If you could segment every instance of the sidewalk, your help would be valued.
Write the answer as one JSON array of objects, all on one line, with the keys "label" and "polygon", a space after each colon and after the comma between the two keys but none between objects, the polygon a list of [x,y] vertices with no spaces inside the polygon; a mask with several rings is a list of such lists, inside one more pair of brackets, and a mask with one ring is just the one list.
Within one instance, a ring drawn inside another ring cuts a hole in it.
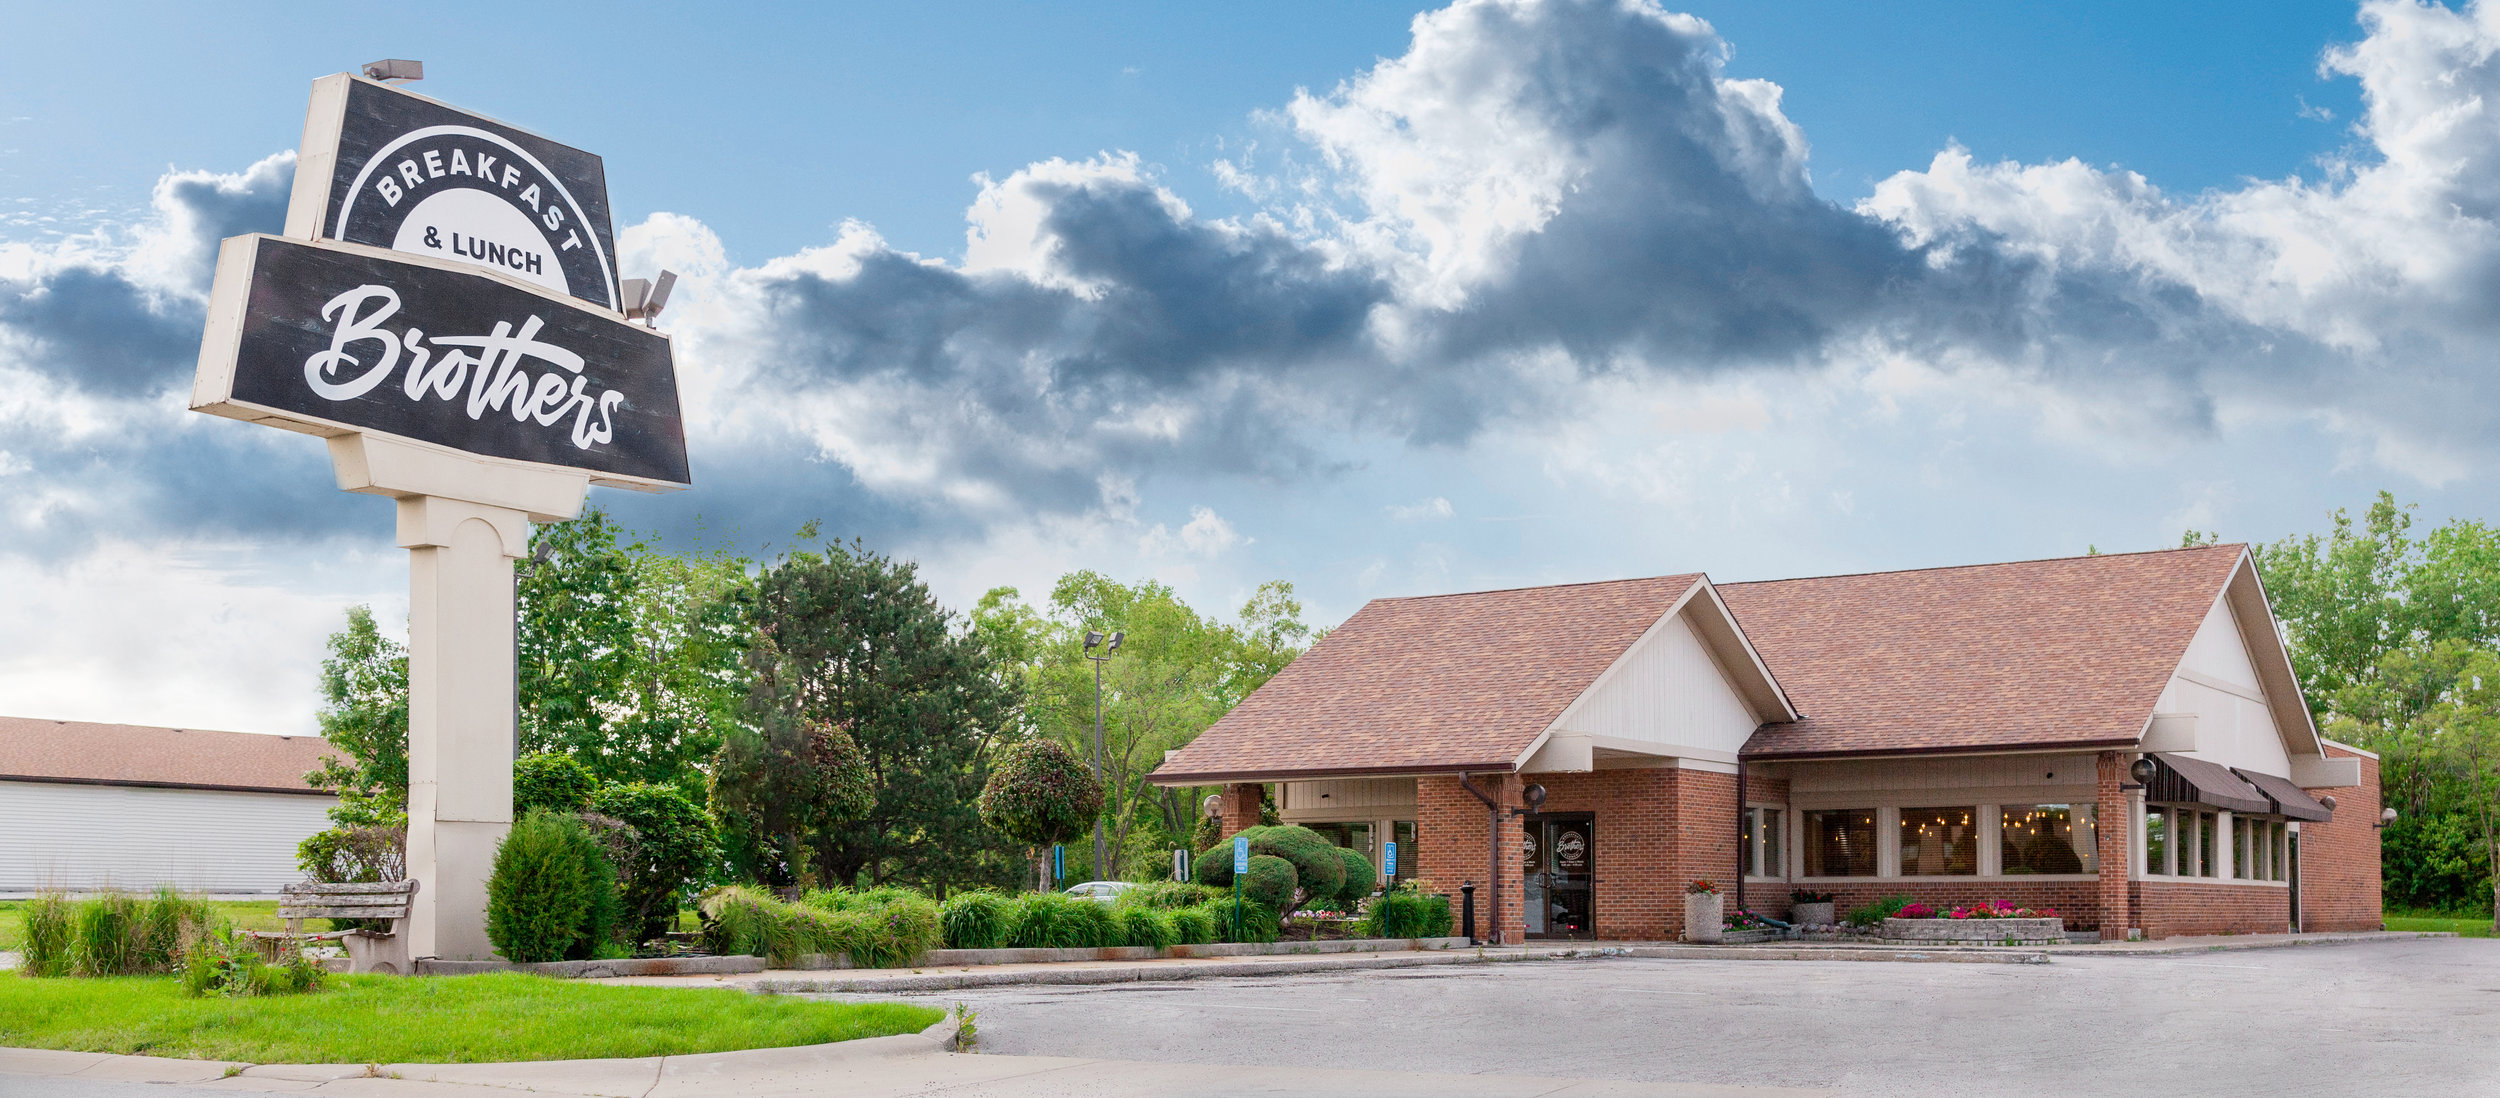
[{"label": "sidewalk", "polygon": [[11,1079],[45,1078],[73,1094],[75,1082],[173,1084],[177,1095],[307,1093],[363,1098],[484,1098],[495,1090],[604,1098],[767,1098],[838,1094],[848,1098],[944,1094],[980,1095],[984,1098],[1161,1098],[1182,1093],[1197,1098],[1360,1095],[1401,1098],[1754,1098],[1832,1094],[1824,1089],[1770,1088],[1483,1074],[1432,1074],[1321,1068],[1212,1066],[1060,1057],[990,1056],[944,1052],[934,1037],[907,1035],[829,1045],[659,1058],[460,1065],[251,1065],[0,1048],[0,1092],[15,1093]]}]

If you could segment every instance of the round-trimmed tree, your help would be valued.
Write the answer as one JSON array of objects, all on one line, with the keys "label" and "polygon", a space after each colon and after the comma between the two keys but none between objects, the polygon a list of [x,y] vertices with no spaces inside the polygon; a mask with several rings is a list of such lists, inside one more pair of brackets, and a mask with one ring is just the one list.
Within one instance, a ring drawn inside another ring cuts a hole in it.
[{"label": "round-trimmed tree", "polygon": [[1057,741],[1033,738],[1013,745],[1001,753],[975,806],[984,822],[1005,837],[1036,849],[1050,845],[1071,841],[1084,831],[1101,811],[1103,800],[1102,784]]}]

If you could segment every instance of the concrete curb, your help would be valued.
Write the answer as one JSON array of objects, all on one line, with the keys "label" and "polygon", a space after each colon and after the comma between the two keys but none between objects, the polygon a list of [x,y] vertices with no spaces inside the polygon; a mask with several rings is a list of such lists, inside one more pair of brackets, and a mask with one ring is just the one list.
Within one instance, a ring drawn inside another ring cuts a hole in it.
[{"label": "concrete curb", "polygon": [[1620,955],[1649,958],[1693,960],[1890,962],[1913,963],[1982,963],[2039,965],[2051,963],[2049,955],[2042,951],[1998,948],[1986,950],[1926,949],[1895,947],[1811,947],[1807,948],[1752,946],[1724,947],[1688,946],[1623,947]]},{"label": "concrete curb", "polygon": [[453,961],[421,959],[414,963],[419,976],[451,976],[506,972],[520,972],[559,978],[591,979],[636,976],[734,975],[765,971],[764,958],[742,956],[705,956],[568,961],[520,964],[501,961]]},{"label": "concrete curb", "polygon": [[[1149,947],[943,949],[927,951],[905,967],[917,968],[1023,964],[1346,954],[1461,949],[1470,947],[1467,938],[1450,937],[1418,939],[1352,939],[1325,941],[1260,943],[1221,943]],[[861,970],[844,954],[810,954],[799,957],[791,969],[809,971]]]},{"label": "concrete curb", "polygon": [[[1155,963],[1058,969],[1027,968],[1010,971],[915,972],[907,974],[760,979],[749,985],[757,992],[878,994],[922,992],[1013,985],[1088,985],[1415,967],[1544,959],[1540,956],[1515,952],[1436,951],[1424,952],[1226,960],[1196,964]],[[862,972],[895,970],[852,970]]]},{"label": "concrete curb", "polygon": [[2153,942],[2105,943],[2059,949],[2052,952],[2067,956],[2163,956],[2270,949],[2370,944],[2461,937],[2455,932],[2429,931],[2382,932],[2361,934],[2238,942],[2203,940],[2175,945]]}]

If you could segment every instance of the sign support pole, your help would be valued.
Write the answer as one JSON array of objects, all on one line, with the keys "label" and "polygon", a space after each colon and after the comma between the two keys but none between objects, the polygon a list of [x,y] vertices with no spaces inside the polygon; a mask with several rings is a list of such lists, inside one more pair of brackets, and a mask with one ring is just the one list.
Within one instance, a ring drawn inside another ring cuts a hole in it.
[{"label": "sign support pole", "polygon": [[527,554],[532,522],[560,521],[578,516],[588,484],[584,474],[496,465],[418,444],[370,435],[344,435],[329,440],[340,488],[397,498],[398,543],[410,552],[409,681],[409,815],[407,877],[418,882],[407,929],[409,957],[483,961],[495,956],[486,933],[486,888],[496,850],[511,824],[515,721],[514,561]]}]

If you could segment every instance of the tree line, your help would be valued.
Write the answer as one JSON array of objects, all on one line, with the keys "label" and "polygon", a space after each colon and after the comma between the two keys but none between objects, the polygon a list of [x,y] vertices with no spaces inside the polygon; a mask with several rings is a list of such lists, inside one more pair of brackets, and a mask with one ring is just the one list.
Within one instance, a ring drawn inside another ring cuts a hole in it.
[{"label": "tree line", "polygon": [[[1081,643],[1086,631],[1124,631],[1127,642],[1105,668],[1101,815],[1112,838],[1109,865],[1092,866],[1090,847],[1069,847],[1069,877],[1147,878],[1168,871],[1168,850],[1191,845],[1197,795],[1150,786],[1144,776],[1307,647],[1313,637],[1289,583],[1263,584],[1230,623],[1192,609],[1167,586],[1077,571],[1033,604],[1012,587],[989,590],[968,614],[940,605],[910,563],[802,529],[798,547],[763,562],[724,553],[667,553],[595,509],[578,520],[539,527],[517,574],[519,725],[516,806],[595,812],[670,838],[643,847],[671,852],[640,879],[676,882],[674,892],[645,893],[632,905],[654,920],[700,886],[741,881],[785,887],[908,885],[937,895],[976,886],[1018,887],[1032,882],[1030,831],[985,823],[979,797],[1011,747],[1047,740],[1080,762],[1091,758],[1094,678]],[[322,665],[321,731],[338,753],[308,779],[340,794],[331,829],[304,844],[306,871],[337,880],[396,874],[394,839],[405,832],[407,783],[407,655],[364,607],[351,608]]]}]

